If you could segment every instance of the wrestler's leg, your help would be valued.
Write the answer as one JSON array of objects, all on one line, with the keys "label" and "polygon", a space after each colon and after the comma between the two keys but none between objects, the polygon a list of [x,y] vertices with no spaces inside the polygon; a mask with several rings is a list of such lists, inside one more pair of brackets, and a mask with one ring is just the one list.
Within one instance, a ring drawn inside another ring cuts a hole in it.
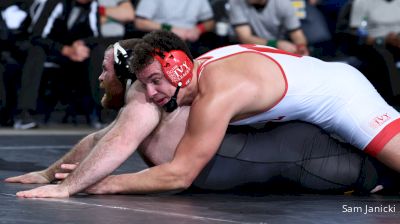
[{"label": "wrestler's leg", "polygon": [[220,190],[238,187],[251,183],[262,183],[267,186],[274,182],[285,180],[291,182],[292,186],[318,191],[342,192],[355,189],[368,192],[378,183],[380,169],[374,160],[350,145],[342,143],[332,138],[318,127],[309,124],[298,122],[293,122],[256,129],[247,128],[241,131],[232,131],[228,132],[218,153],[206,167],[196,180],[194,185],[203,189]]},{"label": "wrestler's leg", "polygon": [[400,172],[400,133],[399,133],[393,137],[383,148],[377,155],[376,158],[385,164],[398,172]]}]

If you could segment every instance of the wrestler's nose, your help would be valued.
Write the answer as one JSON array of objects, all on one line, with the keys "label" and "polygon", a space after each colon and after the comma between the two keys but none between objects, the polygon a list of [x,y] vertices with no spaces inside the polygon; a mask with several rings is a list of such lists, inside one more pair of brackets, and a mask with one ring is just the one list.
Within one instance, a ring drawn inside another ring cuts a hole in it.
[{"label": "wrestler's nose", "polygon": [[99,76],[98,79],[101,83],[104,79],[104,69]]},{"label": "wrestler's nose", "polygon": [[153,87],[155,86],[149,85],[147,85],[146,88],[146,92],[149,97],[152,98],[157,94],[157,90]]}]

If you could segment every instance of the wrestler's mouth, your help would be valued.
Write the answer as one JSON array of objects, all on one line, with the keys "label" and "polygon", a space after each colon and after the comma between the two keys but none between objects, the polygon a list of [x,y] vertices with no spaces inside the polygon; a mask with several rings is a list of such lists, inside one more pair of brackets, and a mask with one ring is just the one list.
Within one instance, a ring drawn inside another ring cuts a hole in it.
[{"label": "wrestler's mouth", "polygon": [[165,97],[158,100],[155,100],[155,103],[160,106],[162,106],[166,103],[168,102],[168,98]]}]

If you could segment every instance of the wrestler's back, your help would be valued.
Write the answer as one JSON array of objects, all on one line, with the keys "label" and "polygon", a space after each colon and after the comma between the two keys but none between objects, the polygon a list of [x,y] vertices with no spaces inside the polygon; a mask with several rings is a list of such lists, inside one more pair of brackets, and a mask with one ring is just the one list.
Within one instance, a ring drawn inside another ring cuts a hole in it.
[{"label": "wrestler's back", "polygon": [[[264,112],[230,123],[234,125],[241,125],[279,121],[300,120],[315,124],[328,131],[338,134],[347,141],[361,149],[365,147],[370,141],[385,125],[397,118],[400,114],[386,103],[367,79],[356,69],[344,63],[334,62],[325,62],[316,58],[291,54],[277,49],[264,46],[252,45],[233,45],[212,51],[201,56],[198,60],[205,59],[200,68],[199,82],[201,82],[202,72],[209,64],[219,60],[223,60],[236,55],[250,52],[265,56],[267,60],[272,61],[281,68],[281,72],[286,81],[286,90],[283,94],[281,100],[276,102],[271,108],[266,108]],[[370,124],[378,117],[383,117],[387,118],[384,122],[380,122],[378,127]],[[257,68],[256,63],[249,59],[243,59],[248,63]],[[266,70],[264,75],[269,75],[270,70]]]},{"label": "wrestler's back", "polygon": [[[234,125],[252,124],[260,122],[273,121],[303,120],[320,125],[324,123],[324,118],[320,118],[328,108],[324,108],[327,102],[336,101],[347,101],[347,98],[356,94],[360,89],[364,87],[373,89],[372,85],[365,79],[363,75],[349,65],[342,63],[325,62],[312,57],[294,55],[289,53],[272,48],[254,45],[233,45],[212,51],[201,56],[199,60],[203,58],[208,58],[201,67],[202,70],[211,63],[244,53],[256,53],[264,56],[275,63],[279,67],[286,82],[286,90],[283,94],[282,99],[276,103],[274,107],[255,116],[232,123]],[[255,67],[260,67],[248,56],[245,63]],[[264,72],[266,76],[270,75],[270,70]],[[357,91],[352,85],[357,82]],[[199,79],[201,78],[201,71],[200,72]]]}]

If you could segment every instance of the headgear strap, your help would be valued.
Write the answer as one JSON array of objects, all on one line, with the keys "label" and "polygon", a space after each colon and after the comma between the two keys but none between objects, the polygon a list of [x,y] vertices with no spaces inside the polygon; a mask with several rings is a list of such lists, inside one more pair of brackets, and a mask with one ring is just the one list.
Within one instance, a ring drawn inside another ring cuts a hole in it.
[{"label": "headgear strap", "polygon": [[126,51],[119,43],[120,42],[116,42],[113,46],[114,52],[113,50],[114,56],[114,69],[117,77],[121,82],[121,83],[125,84],[125,82],[132,83],[133,79],[135,79],[135,75],[130,71],[130,68],[128,62],[129,57],[132,51],[130,50]]}]

